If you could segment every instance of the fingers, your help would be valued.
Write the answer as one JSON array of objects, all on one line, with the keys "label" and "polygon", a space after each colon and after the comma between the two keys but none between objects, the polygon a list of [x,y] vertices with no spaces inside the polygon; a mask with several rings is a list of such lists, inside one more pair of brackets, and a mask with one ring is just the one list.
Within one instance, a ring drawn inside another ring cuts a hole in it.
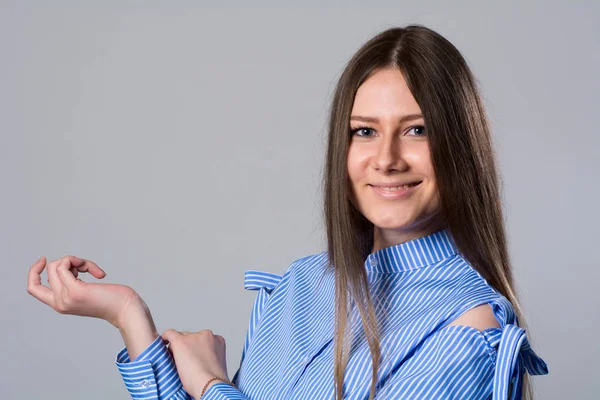
[{"label": "fingers", "polygon": [[98,279],[104,278],[106,274],[99,266],[91,261],[79,258],[74,256],[67,255],[55,261],[54,261],[48,265],[48,280],[52,290],[56,293],[62,290],[60,284],[64,285],[67,289],[72,288],[85,282],[78,278],[79,272],[88,272]]},{"label": "fingers", "polygon": [[28,288],[37,284],[41,284],[41,274],[44,269],[46,264],[46,260],[44,256],[42,256],[31,266],[28,275]]},{"label": "fingers", "polygon": [[[71,265],[76,268],[80,272],[87,272],[91,274],[94,278],[100,279],[105,278],[106,274],[98,265],[91,261],[77,257],[67,255],[61,259],[68,259]],[[74,274],[76,278],[78,276]]]},{"label": "fingers", "polygon": [[[85,285],[82,281],[76,278],[76,275],[72,271],[73,268],[70,263],[67,259],[63,258],[59,264],[56,268],[56,272],[57,276],[64,287],[69,291],[74,289],[81,285]],[[78,270],[75,268],[76,272]]]},{"label": "fingers", "polygon": [[[31,267],[28,274],[28,281],[27,290],[29,294],[46,304],[56,309],[56,296],[61,296],[63,288],[74,288],[85,283],[78,278],[79,272],[89,272],[95,277],[101,279],[106,275],[104,271],[93,262],[73,256],[68,255],[47,264],[47,257],[42,257],[35,262]],[[43,285],[41,279],[41,275],[44,269],[47,269],[49,287]]]},{"label": "fingers", "polygon": [[219,340],[222,344],[224,346],[226,345],[226,341],[225,341],[224,337],[223,337],[219,335],[214,335],[215,339]]},{"label": "fingers", "polygon": [[50,288],[55,296],[55,300],[59,294],[59,297],[63,285],[60,280],[57,273],[57,268],[62,259],[58,259],[47,264],[47,273],[48,281]]},{"label": "fingers", "polygon": [[166,331],[161,335],[162,339],[170,343],[174,340],[176,340],[181,334],[177,331],[173,329],[170,329]]},{"label": "fingers", "polygon": [[46,265],[46,258],[43,256],[33,264],[29,270],[28,279],[27,292],[34,297],[45,304],[53,308],[55,304],[54,300],[54,296],[51,290],[47,287],[42,284],[41,279],[41,274],[44,269]]}]

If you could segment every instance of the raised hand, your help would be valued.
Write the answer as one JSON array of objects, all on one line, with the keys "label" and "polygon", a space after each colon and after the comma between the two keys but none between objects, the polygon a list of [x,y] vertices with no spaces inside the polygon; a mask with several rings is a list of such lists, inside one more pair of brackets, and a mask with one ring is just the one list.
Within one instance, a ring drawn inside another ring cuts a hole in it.
[{"label": "raised hand", "polygon": [[199,399],[206,384],[211,378],[216,377],[221,379],[213,381],[205,388],[207,388],[220,381],[224,382],[228,381],[226,363],[226,346],[224,338],[218,335],[214,335],[212,331],[206,330],[192,333],[186,332],[181,332],[171,329],[166,331],[161,335],[164,341],[170,343],[169,349],[172,353],[175,361],[177,370],[185,390],[196,399]]},{"label": "raised hand", "polygon": [[28,277],[27,292],[31,295],[60,313],[99,318],[104,319],[119,329],[123,325],[124,311],[128,305],[134,303],[138,304],[141,300],[133,289],[124,285],[101,283],[88,283],[81,281],[78,277],[79,273],[86,272],[99,279],[104,278],[106,274],[98,265],[91,261],[72,256],[66,256],[51,262],[47,265],[49,287],[43,285],[40,276],[46,265],[46,258],[42,257],[31,266]]}]

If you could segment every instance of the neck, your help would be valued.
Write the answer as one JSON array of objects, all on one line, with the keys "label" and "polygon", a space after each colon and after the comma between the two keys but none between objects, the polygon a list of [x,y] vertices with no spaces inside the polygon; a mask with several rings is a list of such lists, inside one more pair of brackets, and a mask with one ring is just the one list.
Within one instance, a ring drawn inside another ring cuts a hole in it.
[{"label": "neck", "polygon": [[422,237],[423,237],[446,228],[446,224],[442,217],[438,215],[426,221],[424,221],[420,224],[400,229],[388,229],[375,226],[374,229],[374,243],[372,252],[416,239]]}]

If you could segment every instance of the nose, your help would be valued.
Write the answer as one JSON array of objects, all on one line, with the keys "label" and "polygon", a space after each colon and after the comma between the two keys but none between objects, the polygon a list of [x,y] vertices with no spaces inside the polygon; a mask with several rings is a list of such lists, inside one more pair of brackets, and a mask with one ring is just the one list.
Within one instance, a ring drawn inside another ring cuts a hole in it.
[{"label": "nose", "polygon": [[382,137],[377,146],[376,151],[371,160],[371,167],[380,172],[385,172],[393,170],[407,170],[408,165],[402,155],[402,150],[400,147],[400,141],[392,135],[387,135]]}]

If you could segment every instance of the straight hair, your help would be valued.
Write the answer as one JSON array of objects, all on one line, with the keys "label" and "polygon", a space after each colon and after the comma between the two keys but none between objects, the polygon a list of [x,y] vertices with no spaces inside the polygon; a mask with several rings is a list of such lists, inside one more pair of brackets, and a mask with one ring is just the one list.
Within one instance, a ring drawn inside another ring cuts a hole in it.
[{"label": "straight hair", "polygon": [[[510,301],[515,309],[520,325],[524,327],[524,318],[514,289],[503,217],[499,180],[488,121],[474,76],[458,49],[438,33],[421,25],[410,25],[383,31],[364,44],[352,57],[343,71],[334,92],[328,122],[328,140],[324,178],[324,204],[329,264],[335,275],[334,379],[336,399],[341,400],[343,393],[343,379],[349,356],[347,329],[350,306],[356,305],[371,354],[372,368],[370,399],[375,396],[378,369],[381,359],[379,331],[364,264],[373,247],[373,226],[353,204],[347,165],[347,156],[351,138],[349,121],[356,93],[361,84],[378,70],[389,68],[399,69],[422,112],[427,130],[432,162],[439,191],[442,215],[460,253],[487,282]],[[524,400],[533,398],[526,373],[522,384]]]}]

